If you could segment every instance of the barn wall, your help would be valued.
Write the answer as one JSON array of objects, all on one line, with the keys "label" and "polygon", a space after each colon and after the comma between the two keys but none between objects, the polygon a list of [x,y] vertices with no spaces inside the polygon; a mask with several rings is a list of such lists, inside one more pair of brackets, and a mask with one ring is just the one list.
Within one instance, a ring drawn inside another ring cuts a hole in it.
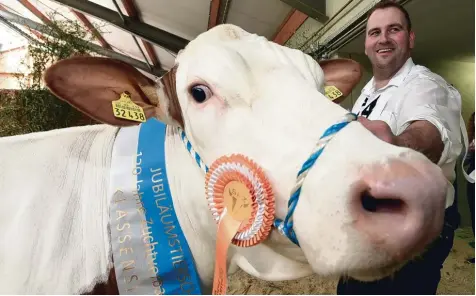
[{"label": "barn wall", "polygon": [[[5,73],[0,73],[0,90],[5,89],[21,89],[21,86],[19,77],[15,76],[15,74]],[[28,83],[27,79],[22,79],[23,83]]]},{"label": "barn wall", "polygon": [[[421,58],[416,61],[417,62],[428,67],[434,72],[440,75],[457,88],[462,97],[462,112],[463,118],[466,124],[470,116],[475,110],[475,61],[474,52],[467,55],[463,55],[451,57],[439,58]],[[462,226],[471,226],[471,219],[468,204],[466,188],[467,183],[459,167],[457,178],[458,202],[459,211],[461,215],[461,220]]]},{"label": "barn wall", "polygon": [[[20,87],[19,80],[16,75],[24,75],[28,73],[28,69],[26,65],[30,63],[30,59],[28,53],[28,48],[25,46],[20,46],[22,47],[10,48],[7,50],[0,52],[0,89],[19,89]],[[27,80],[23,80],[24,83],[27,83]]]},{"label": "barn wall", "polygon": [[426,66],[436,73],[444,77],[447,81],[455,86],[461,94],[462,98],[462,111],[465,122],[468,120],[471,114],[475,109],[475,66],[474,53],[467,56],[439,58],[421,58],[415,61]]}]

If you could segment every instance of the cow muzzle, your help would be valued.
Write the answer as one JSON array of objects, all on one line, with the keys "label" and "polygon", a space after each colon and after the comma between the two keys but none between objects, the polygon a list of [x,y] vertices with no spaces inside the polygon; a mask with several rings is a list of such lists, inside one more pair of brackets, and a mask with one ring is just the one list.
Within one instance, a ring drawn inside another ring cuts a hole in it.
[{"label": "cow muzzle", "polygon": [[367,241],[374,247],[384,251],[395,262],[401,262],[407,260],[411,256],[423,250],[441,231],[444,219],[444,213],[447,184],[446,180],[440,169],[428,161],[410,161],[397,159],[384,164],[378,164],[363,168],[359,179],[352,188],[350,202],[350,212],[352,216],[354,228],[365,237]]}]

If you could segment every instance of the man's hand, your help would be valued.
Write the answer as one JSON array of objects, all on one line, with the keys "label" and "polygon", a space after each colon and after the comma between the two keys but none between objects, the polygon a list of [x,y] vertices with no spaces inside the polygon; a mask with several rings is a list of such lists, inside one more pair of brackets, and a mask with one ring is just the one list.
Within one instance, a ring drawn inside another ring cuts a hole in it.
[{"label": "man's hand", "polygon": [[438,163],[444,149],[444,143],[442,142],[440,132],[434,125],[429,122],[424,120],[412,122],[403,133],[398,136],[395,136],[388,125],[384,121],[376,120],[372,121],[360,116],[358,120],[362,125],[380,139],[393,145],[410,148],[422,153],[434,163]]},{"label": "man's hand", "polygon": [[358,117],[358,121],[367,129],[380,139],[391,144],[396,145],[397,143],[397,138],[392,132],[390,128],[386,122],[379,120],[375,120],[371,121],[364,117]]}]

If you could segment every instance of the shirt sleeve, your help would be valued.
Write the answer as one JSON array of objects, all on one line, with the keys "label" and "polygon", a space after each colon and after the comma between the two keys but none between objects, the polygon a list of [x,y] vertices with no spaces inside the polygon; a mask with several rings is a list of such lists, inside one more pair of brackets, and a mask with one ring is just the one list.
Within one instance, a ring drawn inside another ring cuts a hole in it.
[{"label": "shirt sleeve", "polygon": [[458,158],[462,148],[460,129],[461,97],[455,88],[443,82],[427,77],[419,77],[414,79],[404,87],[399,110],[397,114],[397,135],[399,135],[414,121],[421,120],[425,120],[431,123],[437,128],[440,133],[442,142],[444,143],[444,149],[437,165],[454,162]]}]

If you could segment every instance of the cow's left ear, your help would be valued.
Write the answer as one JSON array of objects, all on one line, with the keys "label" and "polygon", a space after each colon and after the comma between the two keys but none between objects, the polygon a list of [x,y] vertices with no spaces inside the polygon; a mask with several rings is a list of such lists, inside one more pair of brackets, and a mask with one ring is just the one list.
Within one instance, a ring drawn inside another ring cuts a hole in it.
[{"label": "cow's left ear", "polygon": [[[139,124],[143,120],[153,117],[167,124],[183,126],[183,119],[176,92],[175,83],[175,68],[168,72],[156,83],[128,64],[114,59],[99,57],[74,57],[57,62],[46,71],[44,77],[45,82],[50,91],[58,97],[92,118],[104,123],[116,126],[127,126]],[[123,109],[114,109],[112,103],[120,98],[131,101],[142,108],[144,114],[134,112],[134,104],[122,104]]]},{"label": "cow's left ear", "polygon": [[354,60],[341,58],[335,58],[337,59],[323,60],[318,63],[322,69],[324,73],[325,87],[334,87],[338,89],[334,94],[342,94],[332,101],[338,104],[342,102],[352,91],[354,87],[358,84],[362,76],[362,68],[360,64]]}]

